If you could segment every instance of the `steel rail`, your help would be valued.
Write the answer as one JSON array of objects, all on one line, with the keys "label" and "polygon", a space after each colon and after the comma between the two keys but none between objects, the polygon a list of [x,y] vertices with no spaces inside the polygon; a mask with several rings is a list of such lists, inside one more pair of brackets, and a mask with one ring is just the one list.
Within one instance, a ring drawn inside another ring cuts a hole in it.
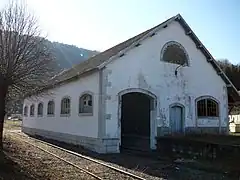
[{"label": "steel rail", "polygon": [[[93,162],[101,165],[108,168],[120,173],[122,173],[138,180],[148,180],[144,178],[129,172],[116,167],[110,165],[89,157],[75,152],[58,146],[52,144],[38,139],[36,138],[30,137],[25,135],[21,135],[24,136],[30,139],[34,139],[33,140],[41,143],[52,147],[66,152],[68,153],[79,157]],[[15,132],[12,133],[20,135],[19,133]]]},{"label": "steel rail", "polygon": [[[67,163],[68,164],[69,164],[78,169],[86,173],[99,180],[105,180],[100,177],[89,171],[85,170],[85,169],[78,166],[72,163],[71,162],[64,159],[57,155],[55,155],[55,154],[48,151],[34,144],[29,142],[17,137],[17,139],[18,139],[24,142],[37,148],[57,158]],[[14,138],[16,138],[15,136]]]}]

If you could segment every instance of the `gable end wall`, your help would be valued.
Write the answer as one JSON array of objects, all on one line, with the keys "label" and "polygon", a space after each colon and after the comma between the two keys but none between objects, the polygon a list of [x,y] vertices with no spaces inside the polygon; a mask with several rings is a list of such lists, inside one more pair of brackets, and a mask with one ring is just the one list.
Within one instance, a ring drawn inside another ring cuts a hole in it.
[{"label": "gable end wall", "polygon": [[[227,124],[227,113],[228,105],[226,84],[216,72],[210,63],[208,63],[203,53],[197,48],[195,44],[189,36],[187,36],[184,30],[178,22],[174,21],[166,28],[162,29],[155,35],[141,42],[141,45],[130,50],[121,57],[117,58],[107,65],[105,71],[111,71],[112,73],[108,75],[108,81],[111,86],[107,87],[106,93],[109,98],[106,107],[106,114],[110,114],[111,118],[112,119],[106,120],[106,137],[120,137],[119,110],[119,92],[131,88],[137,88],[149,91],[157,96],[156,117],[156,129],[154,129],[155,136],[157,134],[157,127],[162,127],[166,123],[168,127],[170,126],[169,115],[169,107],[171,104],[178,103],[182,104],[185,108],[185,127],[186,131],[192,131],[192,127],[195,130],[200,127],[207,128],[214,128],[214,131],[218,131],[221,127],[226,132]],[[182,67],[178,69],[178,76],[176,77],[174,72],[178,65],[160,61],[160,55],[162,47],[169,41],[175,41],[181,44],[186,50],[190,60],[189,67]],[[195,100],[202,96],[210,96],[218,100],[220,112],[220,118],[214,119],[198,119],[196,116]]]}]

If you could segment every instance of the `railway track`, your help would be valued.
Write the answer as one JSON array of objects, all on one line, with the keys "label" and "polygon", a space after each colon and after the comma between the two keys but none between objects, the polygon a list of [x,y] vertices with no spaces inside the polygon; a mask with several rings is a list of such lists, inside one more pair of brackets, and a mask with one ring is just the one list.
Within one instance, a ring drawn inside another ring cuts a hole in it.
[{"label": "railway track", "polygon": [[27,136],[23,134],[16,132],[10,132],[17,136],[11,136],[14,138],[19,139],[23,142],[35,147],[45,152],[46,153],[51,155],[80,170],[85,173],[86,173],[96,179],[100,180],[111,179],[118,180],[122,179],[137,180],[148,180],[144,178],[130,172],[126,170],[118,168],[109,164],[100,161],[69,150],[63,148],[46,142],[32,137]]}]

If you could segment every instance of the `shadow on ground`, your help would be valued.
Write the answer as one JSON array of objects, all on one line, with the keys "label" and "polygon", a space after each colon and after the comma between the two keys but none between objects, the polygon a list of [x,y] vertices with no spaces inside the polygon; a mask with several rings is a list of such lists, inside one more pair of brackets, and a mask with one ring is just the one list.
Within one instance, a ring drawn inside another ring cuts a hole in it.
[{"label": "shadow on ground", "polygon": [[[87,156],[110,163],[112,163],[126,168],[145,173],[146,174],[157,177],[165,178],[169,180],[178,179],[190,180],[191,179],[198,180],[202,179],[209,180],[238,180],[237,176],[230,176],[223,172],[218,172],[204,171],[200,169],[179,165],[168,159],[162,159],[160,160],[156,158],[156,154],[150,155],[138,154],[138,155],[127,152],[116,154],[99,154],[89,150],[85,149],[81,146],[66,143],[44,138],[39,136],[31,136],[33,137],[55,145]],[[155,156],[155,158],[151,156]]]},{"label": "shadow on ground", "polygon": [[23,169],[16,163],[9,158],[6,153],[1,150],[0,151],[0,179],[7,180],[16,180],[14,179],[21,180],[31,180],[33,179],[27,171]]}]

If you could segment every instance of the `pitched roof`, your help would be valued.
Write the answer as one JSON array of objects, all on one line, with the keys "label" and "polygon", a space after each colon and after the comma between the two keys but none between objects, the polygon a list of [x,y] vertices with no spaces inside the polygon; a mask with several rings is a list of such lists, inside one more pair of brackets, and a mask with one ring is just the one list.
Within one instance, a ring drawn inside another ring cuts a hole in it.
[{"label": "pitched roof", "polygon": [[227,85],[229,94],[230,94],[234,101],[240,101],[240,97],[238,91],[226,75],[221,69],[217,62],[197,37],[183,18],[179,13],[178,15],[174,16],[160,24],[152,28],[147,30],[144,32],[125,41],[105,51],[96,55],[81,63],[62,73],[54,78],[54,83],[57,84],[77,77],[87,72],[100,69],[103,64],[103,67],[106,63],[122,54],[133,47],[137,46],[138,43],[148,37],[154,35],[154,33],[161,29],[166,27],[170,23],[173,21],[178,21],[185,31],[186,35],[188,35],[195,43],[197,48],[199,48],[205,56],[207,60],[221,77]]},{"label": "pitched roof", "polygon": [[155,29],[156,29],[162,25],[174,19],[174,17],[173,17],[169,19],[160,24],[137,35],[121,43],[94,56],[83,62],[79,63],[79,64],[74,66],[70,69],[66,71],[60,75],[56,77],[57,80],[62,82],[63,81],[73,78],[75,76],[82,74],[91,70],[98,69],[99,66],[110,59],[111,58],[127,48],[147,35]]}]

